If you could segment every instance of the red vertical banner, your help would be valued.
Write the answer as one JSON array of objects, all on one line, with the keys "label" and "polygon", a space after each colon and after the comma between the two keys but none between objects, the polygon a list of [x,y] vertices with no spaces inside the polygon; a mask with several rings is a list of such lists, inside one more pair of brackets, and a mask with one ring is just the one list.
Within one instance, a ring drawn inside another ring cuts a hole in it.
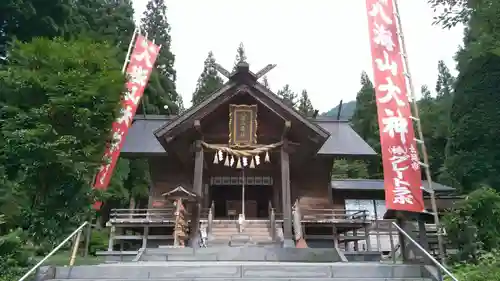
[{"label": "red vertical banner", "polygon": [[[130,56],[129,63],[125,72],[127,76],[126,89],[122,101],[122,106],[119,118],[112,123],[112,140],[107,146],[104,156],[106,160],[96,175],[93,189],[107,189],[114,169],[121,151],[124,141],[136,112],[139,102],[142,97],[160,49],[160,47],[149,41],[144,37],[140,35],[136,39],[135,44]],[[95,202],[94,208],[99,209],[102,202]]]},{"label": "red vertical banner", "polygon": [[376,98],[383,165],[386,206],[388,210],[396,210],[416,212],[421,212],[425,210],[423,198],[421,173],[411,117],[411,107],[407,91],[397,25],[394,13],[393,0],[366,0],[370,41],[374,73],[374,82],[376,93]]}]

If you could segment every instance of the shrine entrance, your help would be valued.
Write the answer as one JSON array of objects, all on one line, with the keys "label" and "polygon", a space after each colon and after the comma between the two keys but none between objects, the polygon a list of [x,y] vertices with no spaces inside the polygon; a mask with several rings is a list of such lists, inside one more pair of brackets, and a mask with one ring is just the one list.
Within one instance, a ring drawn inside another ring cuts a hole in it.
[{"label": "shrine entrance", "polygon": [[[244,188],[242,184],[236,185],[222,185],[210,185],[209,190],[210,202],[214,202],[214,217],[217,219],[238,219],[238,217],[244,210],[246,219],[267,219],[269,216],[269,202],[272,202],[273,198],[273,187],[269,185],[245,185]],[[243,200],[245,204],[243,211]]]}]

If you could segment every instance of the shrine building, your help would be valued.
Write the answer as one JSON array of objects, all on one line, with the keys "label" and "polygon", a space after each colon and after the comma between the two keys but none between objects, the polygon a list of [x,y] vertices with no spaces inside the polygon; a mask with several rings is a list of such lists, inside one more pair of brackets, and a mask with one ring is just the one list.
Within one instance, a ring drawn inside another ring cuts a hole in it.
[{"label": "shrine building", "polygon": [[[333,162],[339,159],[369,159],[379,156],[351,127],[349,122],[328,117],[309,118],[302,115],[257,80],[263,75],[251,73],[247,63],[240,63],[223,86],[203,101],[177,116],[136,115],[120,155],[127,158],[148,158],[151,175],[149,205],[135,210],[112,210],[109,223],[112,228],[109,251],[113,250],[120,241],[137,239],[142,248],[179,243],[178,239],[193,240],[200,225],[205,226],[216,243],[223,243],[232,235],[243,232],[242,223],[255,241],[271,243],[296,243],[302,238],[309,247],[327,247],[336,245],[347,250],[350,242],[357,251],[361,248],[360,243],[373,249],[374,239],[367,234],[374,220],[383,220],[385,209],[383,180],[332,180]],[[179,208],[171,201],[183,197],[178,194],[172,197],[172,192],[185,194],[185,236],[177,238],[174,229],[178,220]],[[439,196],[438,205],[441,209],[449,207],[454,198],[452,188],[433,183],[434,188]],[[217,227],[223,224],[235,224],[234,233],[227,233]],[[134,235],[127,235],[127,229],[134,230]],[[426,205],[430,210],[430,203],[426,199]]]}]

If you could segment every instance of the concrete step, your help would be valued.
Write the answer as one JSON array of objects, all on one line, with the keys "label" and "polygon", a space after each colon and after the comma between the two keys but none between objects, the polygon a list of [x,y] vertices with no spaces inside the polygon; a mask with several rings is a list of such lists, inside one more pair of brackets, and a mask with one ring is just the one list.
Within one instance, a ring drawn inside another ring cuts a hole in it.
[{"label": "concrete step", "polygon": [[56,268],[56,279],[65,280],[73,280],[78,279],[102,281],[107,280],[152,280],[257,280],[327,280],[346,281],[375,280],[422,281],[424,277],[428,277],[428,273],[422,266],[414,265],[390,265],[375,263],[305,263],[268,262],[140,262],[132,263],[107,264],[92,266],[60,267]]},{"label": "concrete step", "polygon": [[181,281],[199,281],[203,280],[208,281],[314,281],[312,280],[319,281],[434,281],[434,279],[428,278],[287,278],[289,277],[281,278],[202,278],[204,277],[197,278],[193,278],[189,277],[187,278],[181,278],[141,279],[78,279],[51,279],[46,281],[65,281],[69,280],[78,281],[140,281],[172,281],[176,280]]},{"label": "concrete step", "polygon": [[257,245],[238,247],[228,247],[228,244],[221,244],[206,248],[201,248],[194,250],[189,248],[171,249],[148,249],[141,257],[141,261],[167,261],[171,260],[182,261],[193,261],[197,260],[201,262],[206,261],[219,261],[223,262],[236,261],[244,263],[245,261],[276,262],[340,262],[341,258],[338,252],[334,249],[318,249],[310,248],[306,249],[290,248],[283,248],[280,243],[264,243],[264,245],[257,243]]},{"label": "concrete step", "polygon": [[283,278],[272,278],[274,277],[266,278],[219,278],[221,277],[213,278],[206,278],[202,277],[196,278],[189,277],[185,278],[168,278],[140,279],[93,279],[95,278],[89,279],[51,279],[46,281],[68,281],[66,280],[80,281],[144,281],[203,281],[201,280],[208,281],[314,281],[379,281],[434,281],[434,279],[428,278],[333,278],[291,278],[287,277]]}]

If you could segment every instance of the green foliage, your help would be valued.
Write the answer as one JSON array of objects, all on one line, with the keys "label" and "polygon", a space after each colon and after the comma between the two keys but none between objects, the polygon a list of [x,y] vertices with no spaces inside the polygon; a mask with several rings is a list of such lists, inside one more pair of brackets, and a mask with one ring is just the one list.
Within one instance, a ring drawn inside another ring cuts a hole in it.
[{"label": "green foliage", "polygon": [[[489,253],[486,253],[480,256],[477,263],[461,263],[456,265],[452,271],[455,276],[458,280],[465,281],[500,281],[500,253],[497,249]],[[451,278],[448,277],[444,279],[447,281],[451,281]]]},{"label": "green foliage", "polygon": [[[361,73],[361,88],[357,94],[354,112],[350,121],[353,129],[377,152],[381,154],[380,139],[378,121],[377,108],[375,94],[375,89],[366,72]],[[381,178],[383,175],[382,162],[380,157],[370,160],[366,160],[367,169],[368,169],[369,178]]]},{"label": "green foliage", "polygon": [[116,206],[113,207],[124,207],[128,201],[130,197],[130,192],[127,187],[126,182],[130,174],[130,161],[126,159],[120,157],[115,167],[115,169],[110,181],[109,187],[103,195],[104,198],[102,198],[105,202]]},{"label": "green foliage", "polygon": [[470,61],[466,67],[460,70],[460,74],[457,78],[450,119],[450,135],[447,148],[447,157],[445,165],[446,171],[451,179],[462,187],[464,191],[473,190],[477,184],[483,183],[496,188],[500,187],[500,179],[498,175],[500,164],[498,160],[500,156],[500,144],[492,137],[500,131],[500,100],[497,92],[500,87],[500,80],[498,76],[500,72],[500,58],[491,54]]},{"label": "green foliage", "polygon": [[93,178],[96,168],[100,166],[105,145],[110,135],[111,122],[116,119],[120,103],[121,94],[125,80],[121,72],[121,65],[116,59],[116,50],[108,45],[84,40],[76,41],[51,40],[39,38],[30,43],[18,43],[9,51],[9,65],[0,72],[0,105],[0,127],[3,139],[9,140],[0,148],[0,155],[6,180],[14,182],[13,187],[22,187],[20,200],[22,213],[19,217],[21,225],[29,231],[33,239],[59,239],[61,235],[79,223],[82,214],[89,207],[90,191],[89,185]]},{"label": "green foliage", "polygon": [[459,250],[456,259],[460,261],[470,261],[475,262],[481,252],[488,252],[496,249],[500,249],[500,236],[497,234],[500,233],[500,193],[488,187],[483,187],[468,194],[465,200],[459,201],[455,207],[443,217],[443,223],[448,233],[448,237],[455,248]]},{"label": "green foliage", "polygon": [[375,94],[374,86],[365,71],[361,75],[361,88],[356,97],[356,106],[351,121],[352,126],[355,131],[371,146],[378,152],[380,153],[380,141]]},{"label": "green foliage", "polygon": [[340,109],[341,111],[340,118],[338,119],[343,120],[350,120],[352,117],[355,111],[356,107],[356,101],[348,101],[350,102],[342,103],[342,108],[340,108],[340,105],[338,105],[331,109],[326,112],[322,113],[321,116],[323,116],[337,118],[339,110]]},{"label": "green foliage", "polygon": [[68,28],[68,34],[72,36],[78,35],[80,37],[83,35],[88,38],[98,41],[105,41],[114,46],[116,46],[121,50],[118,54],[119,61],[123,62],[131,39],[135,28],[135,24],[133,19],[134,11],[130,0],[75,0],[72,13],[72,21]]},{"label": "green foliage", "polygon": [[149,114],[177,114],[179,111],[179,102],[175,84],[176,78],[176,72],[174,68],[175,55],[171,52],[171,45],[170,26],[167,20],[167,8],[163,0],[150,0],[147,5],[141,23],[141,31],[147,33],[149,40],[154,40],[155,43],[161,46],[160,52],[156,61],[155,67],[145,91],[143,103],[146,105],[144,110],[141,106],[138,110],[138,114],[145,112]]},{"label": "green foliage", "polygon": [[498,31],[500,27],[500,21],[498,17],[500,13],[500,2],[495,0],[429,0],[433,7],[438,8],[442,11],[435,19],[435,23],[439,24],[446,28],[450,28],[459,24],[467,24],[465,46],[464,50],[470,58],[481,56],[487,53],[495,54],[500,57],[500,34]]},{"label": "green foliage", "polygon": [[100,251],[104,251],[108,249],[109,236],[108,232],[105,228],[101,230],[93,229],[91,233],[91,235],[89,247],[89,254],[94,255],[96,255],[96,252]]},{"label": "green foliage", "polygon": [[309,99],[307,91],[304,89],[302,92],[298,102],[298,106],[297,108],[299,112],[303,115],[307,117],[311,117],[314,115],[315,111],[315,110],[313,107],[311,100]]},{"label": "green foliage", "polygon": [[25,42],[30,41],[32,38],[41,36],[51,38],[63,35],[67,26],[71,21],[71,8],[70,1],[66,0],[41,1],[19,0],[2,0],[0,3],[0,57],[5,56],[9,47],[8,44],[14,39]]},{"label": "green foliage", "polygon": [[332,179],[354,179],[369,178],[368,168],[366,163],[364,161],[358,160],[339,159],[334,161],[332,173]]},{"label": "green foliage", "polygon": [[207,57],[204,62],[204,66],[203,71],[198,79],[196,89],[192,96],[192,102],[193,106],[198,104],[217,90],[222,87],[223,83],[222,79],[215,68],[216,61],[214,55],[210,50]]},{"label": "green foliage", "polygon": [[450,121],[450,114],[453,92],[454,77],[450,74],[449,70],[443,61],[438,61],[438,78],[436,84],[436,94],[434,98],[427,86],[422,86],[421,92],[422,97],[418,102],[419,111],[423,134],[428,154],[432,177],[443,183],[454,185],[447,177],[444,166],[445,154],[447,144],[450,133],[449,129]]},{"label": "green foliage", "polygon": [[138,200],[143,199],[147,199],[149,194],[149,188],[151,180],[150,181],[149,166],[147,159],[134,159],[130,161],[130,173],[127,179],[126,184],[127,187],[130,191],[130,196]]},{"label": "green foliage", "polygon": [[19,229],[1,236],[0,234],[0,281],[8,281],[15,280],[22,276],[30,264],[30,253],[25,250],[24,246],[26,239],[26,235]]},{"label": "green foliage", "polygon": [[292,91],[289,84],[286,84],[282,89],[278,90],[277,95],[279,97],[283,100],[283,102],[291,107],[295,107],[297,103],[297,95],[296,93]]}]

